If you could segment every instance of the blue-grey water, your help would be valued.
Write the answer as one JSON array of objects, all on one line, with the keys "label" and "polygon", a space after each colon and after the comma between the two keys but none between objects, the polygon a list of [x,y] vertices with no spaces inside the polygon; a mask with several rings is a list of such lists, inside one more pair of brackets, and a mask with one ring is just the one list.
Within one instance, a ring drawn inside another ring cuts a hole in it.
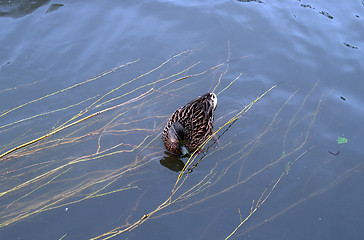
[{"label": "blue-grey water", "polygon": [[[115,229],[121,231],[111,239],[226,239],[304,239],[361,239],[364,235],[363,223],[364,139],[364,2],[360,0],[342,1],[278,0],[158,1],[44,1],[10,0],[0,2],[0,155],[8,151],[94,113],[108,109],[45,138],[0,157],[0,239],[104,239],[112,235],[103,235]],[[179,199],[161,210],[153,212],[171,196],[181,168],[189,158],[178,159],[165,153],[160,134],[168,116],[176,109],[196,97],[213,90],[218,94],[218,106],[215,113],[215,130],[222,128],[217,134],[219,141],[200,154],[193,164],[202,159],[190,172],[172,199]],[[223,127],[232,117],[273,86],[276,86],[260,99],[233,124]],[[259,208],[248,217],[258,203]],[[247,216],[248,220],[238,227]]]}]

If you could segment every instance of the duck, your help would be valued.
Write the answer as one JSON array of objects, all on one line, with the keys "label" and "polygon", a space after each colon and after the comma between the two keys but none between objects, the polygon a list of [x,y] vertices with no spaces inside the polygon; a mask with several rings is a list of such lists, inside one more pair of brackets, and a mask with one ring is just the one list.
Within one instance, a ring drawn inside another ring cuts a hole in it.
[{"label": "duck", "polygon": [[162,134],[162,139],[167,150],[175,155],[184,156],[192,153],[214,133],[213,125],[214,119],[214,114],[217,104],[217,97],[215,93],[207,93],[196,98],[190,102],[176,110],[169,118]]}]

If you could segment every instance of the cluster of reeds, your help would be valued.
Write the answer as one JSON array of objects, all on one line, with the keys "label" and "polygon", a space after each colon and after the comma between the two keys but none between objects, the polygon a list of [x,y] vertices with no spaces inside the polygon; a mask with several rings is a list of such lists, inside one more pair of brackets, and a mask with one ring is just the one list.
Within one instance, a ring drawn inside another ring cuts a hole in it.
[{"label": "cluster of reeds", "polygon": [[[0,202],[0,228],[4,227],[43,212],[62,207],[68,207],[80,202],[122,192],[141,190],[137,177],[142,175],[146,166],[161,159],[165,152],[160,139],[168,114],[163,111],[150,111],[163,105],[167,97],[174,96],[181,97],[180,92],[199,83],[204,77],[214,75],[216,79],[211,90],[221,96],[242,76],[238,73],[235,79],[227,83],[223,81],[223,76],[228,72],[230,57],[223,63],[199,72],[191,74],[200,63],[196,62],[174,71],[181,60],[194,51],[185,51],[173,56],[157,66],[117,86],[93,96],[87,96],[82,101],[76,102],[9,122],[6,117],[13,115],[36,104],[49,104],[55,96],[71,95],[80,88],[106,79],[111,74],[137,64],[140,60],[133,61],[61,90],[45,95],[3,112],[0,116],[0,133],[8,138],[8,143],[0,147],[0,179],[1,183]],[[261,189],[261,194],[254,199],[246,217],[242,216],[239,208],[240,221],[226,238],[230,238],[267,200],[284,175],[288,174],[293,164],[315,146],[307,146],[307,139],[322,102],[322,98],[314,111],[301,120],[297,117],[312,92],[317,87],[314,86],[295,113],[291,117],[284,133],[281,137],[282,155],[270,161],[258,170],[242,177],[242,169],[250,154],[255,151],[267,135],[279,124],[282,111],[296,94],[292,94],[273,116],[268,125],[245,144],[221,141],[220,145],[216,148],[211,147],[212,143],[209,139],[185,161],[184,166],[176,177],[174,185],[157,207],[140,216],[134,221],[128,215],[124,224],[92,239],[108,239],[136,228],[147,221],[182,211],[190,207],[204,202],[238,188],[272,167],[285,163],[280,175],[274,177],[268,187]],[[265,90],[242,109],[234,109],[227,115],[216,120],[214,135],[222,139],[229,129],[259,101],[278,85]],[[187,184],[194,169],[203,161],[215,161],[213,167],[193,185]],[[304,137],[294,146],[287,146],[287,135],[302,121],[308,122],[307,128],[303,130]],[[234,182],[222,189],[216,187],[232,170],[241,168]],[[168,207],[182,202],[186,203],[178,208],[168,211]],[[225,153],[223,157],[218,160],[214,159],[217,153]],[[148,78],[157,74],[161,69],[165,71],[157,78]],[[48,123],[54,119],[60,115],[58,122]],[[51,128],[43,129],[48,124],[52,124]],[[224,167],[219,167],[219,162],[224,162]],[[203,150],[206,154],[196,154]],[[7,89],[6,91],[14,91],[17,89]]]}]

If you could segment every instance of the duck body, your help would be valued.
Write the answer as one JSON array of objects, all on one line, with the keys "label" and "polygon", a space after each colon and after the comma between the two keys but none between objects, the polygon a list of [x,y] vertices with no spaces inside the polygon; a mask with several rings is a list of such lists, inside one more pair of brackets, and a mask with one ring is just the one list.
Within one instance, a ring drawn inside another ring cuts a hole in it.
[{"label": "duck body", "polygon": [[175,111],[168,120],[162,135],[162,139],[167,150],[176,155],[185,155],[194,152],[207,138],[213,134],[214,130],[213,131],[214,112],[217,105],[217,96],[213,93],[207,93],[193,100],[184,106]]}]

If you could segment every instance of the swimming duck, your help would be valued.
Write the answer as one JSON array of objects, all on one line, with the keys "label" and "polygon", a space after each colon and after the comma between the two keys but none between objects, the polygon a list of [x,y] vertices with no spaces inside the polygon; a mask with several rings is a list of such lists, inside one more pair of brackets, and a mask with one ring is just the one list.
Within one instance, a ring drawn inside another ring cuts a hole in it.
[{"label": "swimming duck", "polygon": [[162,139],[167,150],[176,155],[187,155],[194,152],[207,138],[213,134],[214,111],[217,105],[217,97],[215,93],[207,93],[193,100],[184,106],[175,111],[168,120],[162,135]]}]

